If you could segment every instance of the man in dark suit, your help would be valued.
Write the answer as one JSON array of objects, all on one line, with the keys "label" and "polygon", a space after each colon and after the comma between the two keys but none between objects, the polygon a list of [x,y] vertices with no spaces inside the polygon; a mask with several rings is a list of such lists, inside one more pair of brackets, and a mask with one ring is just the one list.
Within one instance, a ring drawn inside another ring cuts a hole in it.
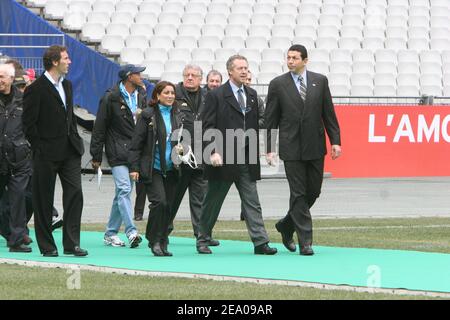
[{"label": "man in dark suit", "polygon": [[83,143],[77,131],[76,119],[73,110],[72,83],[64,78],[68,71],[71,62],[66,47],[54,45],[48,48],[44,54],[43,59],[45,71],[39,78],[25,90],[23,120],[24,130],[33,150],[33,164],[32,191],[36,237],[40,251],[44,256],[53,257],[59,256],[52,234],[52,212],[56,177],[58,173],[63,189],[63,240],[64,254],[69,254],[77,256],[85,256],[89,253],[85,250],[80,248],[80,228],[83,203],[83,197],[81,183],[81,157],[84,152]]},{"label": "man in dark suit", "polygon": [[320,194],[323,177],[324,158],[326,151],[325,129],[331,143],[331,155],[333,160],[341,155],[340,131],[326,77],[320,74],[305,70],[308,61],[306,48],[301,45],[294,45],[289,48],[287,55],[287,65],[290,71],[274,79],[270,82],[265,113],[265,123],[268,131],[267,162],[272,165],[275,160],[274,147],[271,142],[271,129],[279,129],[279,154],[284,163],[290,190],[290,201],[288,214],[276,224],[276,229],[281,233],[283,243],[289,251],[296,251],[293,235],[295,230],[299,240],[301,255],[313,255],[312,243],[313,239],[312,224],[310,209]]},{"label": "man in dark suit", "polygon": [[204,153],[205,162],[210,164],[205,166],[205,177],[208,181],[207,190],[202,206],[197,244],[197,251],[202,254],[208,254],[212,253],[208,246],[210,240],[212,236],[212,230],[216,222],[224,200],[233,182],[238,190],[244,208],[246,225],[251,239],[255,247],[253,253],[258,254],[274,255],[277,250],[268,246],[269,240],[264,224],[255,181],[260,179],[258,112],[258,101],[256,91],[244,85],[247,77],[248,63],[245,57],[238,55],[234,55],[226,62],[230,80],[218,88],[208,92],[205,102],[205,109],[202,116],[203,124],[203,131],[206,136],[212,131],[216,139],[209,145],[205,144]]}]

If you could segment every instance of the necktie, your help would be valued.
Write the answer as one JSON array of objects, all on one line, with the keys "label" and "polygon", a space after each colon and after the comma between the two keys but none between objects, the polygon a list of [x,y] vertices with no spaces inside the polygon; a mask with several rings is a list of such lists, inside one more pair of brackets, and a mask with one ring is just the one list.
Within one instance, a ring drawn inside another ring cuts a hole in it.
[{"label": "necktie", "polygon": [[246,108],[243,95],[243,91],[244,90],[240,89],[238,91],[238,102],[242,111],[243,114],[245,114]]},{"label": "necktie", "polygon": [[305,101],[306,97],[306,88],[305,84],[303,80],[303,78],[301,75],[298,77],[299,85],[299,89],[302,100]]}]

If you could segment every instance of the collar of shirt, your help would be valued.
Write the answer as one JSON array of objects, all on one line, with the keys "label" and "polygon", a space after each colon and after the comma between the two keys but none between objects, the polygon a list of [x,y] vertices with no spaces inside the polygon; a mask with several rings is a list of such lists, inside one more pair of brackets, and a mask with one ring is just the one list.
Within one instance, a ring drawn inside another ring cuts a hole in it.
[{"label": "collar of shirt", "polygon": [[47,70],[44,74],[48,79],[55,87],[58,92],[65,107],[66,107],[66,97],[63,85],[62,84],[63,80],[64,82],[64,78],[65,77],[61,76],[58,81],[55,81]]},{"label": "collar of shirt", "polygon": [[133,115],[135,115],[137,108],[137,97],[138,91],[136,90],[131,94],[127,91],[123,83],[121,81],[119,86],[120,90],[120,91],[128,106],[131,111],[132,111]]},{"label": "collar of shirt", "polygon": [[299,75],[301,75],[302,76],[305,87],[307,87],[307,71],[305,67],[302,74],[298,74],[297,74],[293,72],[290,72],[293,79],[297,86],[298,80]]},{"label": "collar of shirt", "polygon": [[245,106],[247,102],[246,99],[246,93],[244,87],[244,85],[241,85],[241,87],[236,86],[231,80],[229,82],[234,95],[237,101],[239,101],[238,96],[238,90],[241,89],[242,89],[242,93],[244,100]]},{"label": "collar of shirt", "polygon": [[44,75],[45,75],[52,84],[56,87],[57,87],[61,85],[62,87],[62,83],[64,79],[64,77],[62,76],[60,77],[58,81],[55,81],[48,71],[45,71]]}]

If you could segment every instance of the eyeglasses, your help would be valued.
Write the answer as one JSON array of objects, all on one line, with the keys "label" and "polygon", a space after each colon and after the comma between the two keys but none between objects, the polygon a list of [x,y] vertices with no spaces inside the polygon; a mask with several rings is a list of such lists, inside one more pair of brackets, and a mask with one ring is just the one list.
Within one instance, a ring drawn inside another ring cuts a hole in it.
[{"label": "eyeglasses", "polygon": [[183,74],[183,77],[185,78],[194,77],[192,78],[201,77],[201,75],[197,74],[190,73],[186,74]]}]

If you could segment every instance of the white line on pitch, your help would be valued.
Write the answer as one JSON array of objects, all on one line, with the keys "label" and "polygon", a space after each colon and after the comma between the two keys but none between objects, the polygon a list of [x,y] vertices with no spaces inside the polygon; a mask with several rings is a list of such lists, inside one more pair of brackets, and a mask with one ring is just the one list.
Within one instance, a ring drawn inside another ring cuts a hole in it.
[{"label": "white line on pitch", "polygon": [[[346,230],[364,230],[395,229],[401,229],[424,228],[450,228],[450,225],[446,224],[444,225],[426,225],[404,226],[353,226],[345,227],[347,226],[337,227],[315,227],[314,230],[332,231],[333,230],[337,231],[341,230],[345,231]],[[221,229],[217,228],[215,232],[231,232],[229,233],[237,232],[235,233],[242,232],[248,232],[248,229]],[[178,233],[192,233],[192,230],[174,230],[173,234]],[[274,229],[270,229],[269,227],[268,231],[277,231]]]}]

